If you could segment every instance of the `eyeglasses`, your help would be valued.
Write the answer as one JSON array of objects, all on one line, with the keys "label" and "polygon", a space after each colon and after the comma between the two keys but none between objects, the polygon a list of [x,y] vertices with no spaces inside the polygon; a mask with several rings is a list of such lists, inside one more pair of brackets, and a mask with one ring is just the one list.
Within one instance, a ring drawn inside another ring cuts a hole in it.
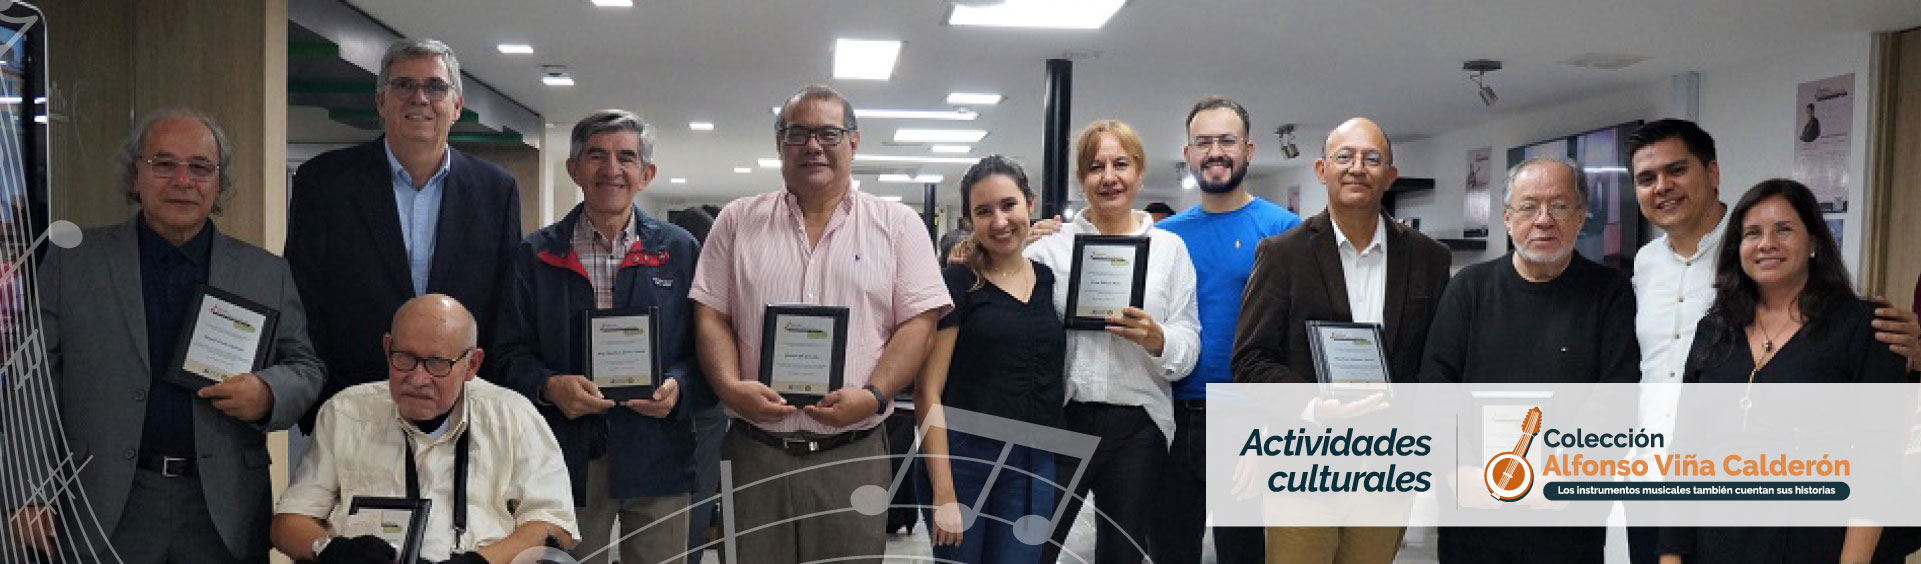
[{"label": "eyeglasses", "polygon": [[1357,159],[1367,168],[1377,168],[1382,166],[1387,162],[1382,152],[1369,150],[1358,152],[1346,149],[1342,149],[1327,157],[1328,161],[1340,168],[1350,167]]},{"label": "eyeglasses", "polygon": [[1215,136],[1198,136],[1191,139],[1190,146],[1197,150],[1204,152],[1211,151],[1217,146],[1225,153],[1230,153],[1238,151],[1244,147],[1245,140],[1233,135],[1219,135]]},{"label": "eyeglasses", "polygon": [[430,79],[423,82],[408,78],[394,78],[387,83],[387,90],[404,99],[410,99],[418,92],[424,92],[429,101],[442,101],[452,90],[452,84],[439,79]]},{"label": "eyeglasses", "polygon": [[1544,207],[1549,216],[1556,221],[1564,221],[1572,218],[1582,208],[1563,202],[1552,202],[1544,206],[1537,202],[1527,201],[1518,206],[1505,206],[1508,210],[1518,213],[1522,219],[1532,220],[1537,217]]},{"label": "eyeglasses", "polygon": [[778,131],[779,139],[784,145],[795,146],[807,145],[809,139],[817,139],[822,147],[836,146],[848,135],[854,131],[853,129],[836,127],[811,128],[802,126],[783,126]]},{"label": "eyeglasses", "polygon": [[389,353],[388,360],[390,367],[401,372],[410,373],[417,367],[424,367],[429,374],[435,377],[446,377],[451,373],[453,366],[471,353],[474,348],[468,348],[455,358],[451,359],[436,357],[429,357],[423,358],[404,351],[393,351]]},{"label": "eyeglasses", "polygon": [[162,177],[171,178],[184,168],[191,179],[198,181],[213,179],[218,173],[220,165],[204,159],[196,159],[184,161],[168,157],[149,157],[140,159],[151,173]]}]

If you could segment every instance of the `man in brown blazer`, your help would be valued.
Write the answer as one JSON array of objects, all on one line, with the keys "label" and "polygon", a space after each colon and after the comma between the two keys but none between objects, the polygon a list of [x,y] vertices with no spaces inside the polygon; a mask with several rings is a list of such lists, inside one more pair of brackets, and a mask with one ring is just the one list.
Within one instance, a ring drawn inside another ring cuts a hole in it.
[{"label": "man in brown blazer", "polygon": [[[1357,116],[1332,131],[1313,169],[1328,189],[1328,209],[1306,220],[1300,227],[1260,242],[1243,297],[1234,346],[1233,370],[1236,383],[1311,383],[1316,381],[1306,330],[1307,320],[1382,323],[1387,346],[1390,379],[1407,383],[1415,379],[1435,306],[1449,278],[1451,255],[1446,247],[1384,214],[1381,200],[1397,176],[1389,139],[1374,122]],[[1268,563],[1386,563],[1395,558],[1403,527],[1287,528],[1267,529]]]}]

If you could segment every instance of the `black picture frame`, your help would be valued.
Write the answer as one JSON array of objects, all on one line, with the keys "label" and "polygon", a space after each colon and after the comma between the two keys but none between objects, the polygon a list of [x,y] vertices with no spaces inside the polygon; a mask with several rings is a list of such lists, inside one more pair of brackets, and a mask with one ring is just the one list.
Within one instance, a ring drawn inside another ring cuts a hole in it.
[{"label": "black picture frame", "polygon": [[[826,394],[843,387],[850,312],[847,307],[804,304],[769,304],[764,311],[760,356],[759,382],[775,389],[791,405],[798,407],[818,403]],[[783,325],[782,320],[791,317],[831,318],[833,329],[828,385],[818,394],[807,392],[779,392],[780,388],[773,385],[773,370],[776,338]]]},{"label": "black picture frame", "polygon": [[1110,325],[1104,317],[1075,315],[1075,311],[1079,308],[1080,289],[1083,270],[1081,262],[1090,247],[1111,247],[1124,248],[1131,247],[1134,254],[1134,270],[1129,305],[1136,308],[1143,308],[1150,246],[1150,238],[1142,236],[1076,235],[1073,242],[1072,253],[1069,258],[1071,262],[1071,272],[1066,303],[1063,311],[1065,328],[1076,330],[1103,330]]},{"label": "black picture frame", "polygon": [[397,547],[397,562],[402,563],[417,562],[424,537],[424,532],[432,506],[432,499],[413,499],[401,497],[388,497],[356,496],[350,501],[348,515],[358,514],[362,509],[373,509],[387,511],[404,511],[409,512],[408,524],[403,536],[403,546]]},{"label": "black picture frame", "polygon": [[191,390],[198,390],[216,383],[201,375],[187,370],[185,366],[187,355],[194,337],[199,313],[207,298],[211,297],[259,315],[265,318],[259,334],[262,342],[258,344],[251,368],[256,371],[266,367],[273,354],[279,311],[235,294],[206,284],[197,284],[189,298],[183,317],[173,353],[171,369],[164,374],[167,381]]},{"label": "black picture frame", "polygon": [[[625,401],[637,399],[652,399],[655,390],[664,383],[660,345],[660,323],[657,306],[643,306],[639,307],[613,308],[586,310],[582,316],[580,339],[581,367],[584,376],[596,383],[605,398],[616,401]],[[595,321],[612,317],[646,316],[646,336],[649,341],[650,384],[609,387],[601,381],[604,375],[596,375],[594,366],[593,335]]]},{"label": "black picture frame", "polygon": [[[1382,324],[1372,323],[1311,320],[1306,322],[1311,357],[1315,371],[1315,378],[1323,394],[1336,397],[1352,397],[1383,393],[1392,398],[1393,393],[1392,371],[1385,345],[1385,339]],[[1374,361],[1380,364],[1382,378],[1378,388],[1344,386],[1332,380],[1328,354],[1324,349],[1323,332],[1329,330],[1364,331],[1371,335]]]}]

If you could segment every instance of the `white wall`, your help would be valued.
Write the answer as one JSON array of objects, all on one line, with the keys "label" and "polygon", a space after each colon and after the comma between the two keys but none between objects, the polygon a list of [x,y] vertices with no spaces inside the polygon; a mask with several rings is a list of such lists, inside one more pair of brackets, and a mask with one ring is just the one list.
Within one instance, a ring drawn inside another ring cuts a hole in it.
[{"label": "white wall", "polygon": [[[1866,203],[1864,186],[1868,111],[1872,104],[1872,35],[1854,32],[1790,47],[1780,53],[1758,54],[1752,61],[1728,67],[1701,70],[1698,123],[1715,137],[1722,171],[1721,199],[1733,204],[1747,188],[1767,178],[1789,176],[1792,172],[1794,136],[1799,126],[1795,97],[1798,83],[1850,73],[1855,73],[1854,137],[1850,151],[1850,210],[1845,214],[1844,251],[1851,271],[1858,278]],[[1652,120],[1679,114],[1672,106],[1670,81],[1664,80],[1550,107],[1528,109],[1499,117],[1480,125],[1441,133],[1422,140],[1396,142],[1397,160],[1401,176],[1435,178],[1437,185],[1433,195],[1402,199],[1400,216],[1422,217],[1422,230],[1437,239],[1460,236],[1468,150],[1491,146],[1496,167],[1505,167],[1508,148],[1635,120]],[[1498,219],[1505,175],[1494,177],[1490,200],[1490,234],[1488,250],[1455,252],[1455,268],[1504,255],[1507,243]],[[1303,187],[1303,208],[1311,215],[1325,206],[1325,191],[1305,167],[1296,173]],[[1273,189],[1276,197],[1291,180],[1279,180]],[[1382,124],[1392,136],[1394,124]]]},{"label": "white wall", "polygon": [[[1663,114],[1668,101],[1668,83],[1664,81],[1609,93],[1556,106],[1525,110],[1473,127],[1446,132],[1421,140],[1397,144],[1400,176],[1433,178],[1437,183],[1432,195],[1402,199],[1399,216],[1422,217],[1422,231],[1436,238],[1458,238],[1462,232],[1468,151],[1483,147],[1493,147],[1493,164],[1497,169],[1506,167],[1506,149],[1635,120],[1651,120]],[[1454,252],[1455,269],[1502,256],[1508,248],[1499,213],[1505,181],[1504,173],[1493,178],[1489,203],[1489,235],[1487,250]],[[1391,131],[1392,124],[1382,124]]]},{"label": "white wall", "polygon": [[1800,109],[1795,104],[1798,83],[1854,73],[1853,133],[1849,150],[1849,206],[1842,235],[1843,253],[1851,273],[1859,286],[1866,211],[1866,161],[1869,111],[1873,103],[1872,82],[1872,34],[1860,33],[1841,35],[1805,45],[1745,65],[1702,72],[1700,124],[1715,137],[1721,169],[1721,199],[1732,204],[1752,185],[1767,179],[1792,176],[1795,134],[1799,132]]}]

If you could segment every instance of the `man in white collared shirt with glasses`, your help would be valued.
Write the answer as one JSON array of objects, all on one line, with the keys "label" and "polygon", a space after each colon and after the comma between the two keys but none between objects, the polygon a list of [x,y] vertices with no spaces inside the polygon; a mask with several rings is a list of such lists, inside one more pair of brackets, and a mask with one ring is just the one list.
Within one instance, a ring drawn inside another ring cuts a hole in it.
[{"label": "man in white collared shirt with glasses", "polygon": [[377,526],[368,527],[349,512],[358,497],[416,497],[433,501],[424,524],[419,558],[445,564],[507,563],[528,549],[549,545],[569,546],[579,536],[566,468],[555,439],[530,401],[516,392],[474,378],[483,358],[473,317],[456,299],[431,293],[408,301],[395,315],[392,328],[383,341],[389,369],[387,382],[359,384],[343,390],[320,410],[311,449],[276,508],[272,531],[275,548],[297,560],[331,564],[393,562],[398,552]]}]

